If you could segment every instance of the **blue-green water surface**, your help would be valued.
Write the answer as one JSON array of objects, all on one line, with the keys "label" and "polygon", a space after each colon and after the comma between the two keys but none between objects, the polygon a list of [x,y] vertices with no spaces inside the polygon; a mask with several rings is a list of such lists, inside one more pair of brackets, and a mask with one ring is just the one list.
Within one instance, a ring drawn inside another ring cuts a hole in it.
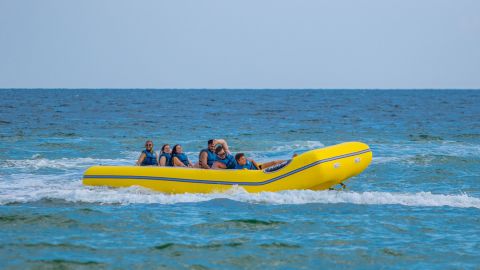
[{"label": "blue-green water surface", "polygon": [[[320,269],[478,269],[480,262],[480,117],[480,91],[387,91],[295,90],[285,91],[263,90],[0,90],[0,269],[130,269],[134,268],[229,269],[295,268]],[[250,194],[237,187],[225,193],[168,195],[136,187],[118,189],[103,187],[86,187],[81,184],[82,173],[90,166],[100,164],[126,165],[134,163],[145,141],[152,138],[157,148],[164,143],[181,143],[193,162],[209,138],[225,138],[234,152],[243,152],[258,161],[289,158],[292,154],[347,141],[361,141],[370,145],[375,158],[369,168],[360,175],[347,181],[347,191],[287,191],[271,193]]]}]

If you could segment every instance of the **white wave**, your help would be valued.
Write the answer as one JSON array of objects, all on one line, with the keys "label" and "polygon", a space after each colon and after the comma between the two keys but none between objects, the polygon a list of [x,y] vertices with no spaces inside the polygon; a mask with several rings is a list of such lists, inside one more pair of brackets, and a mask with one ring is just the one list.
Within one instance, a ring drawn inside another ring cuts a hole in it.
[{"label": "white wave", "polygon": [[466,143],[451,142],[447,141],[448,142],[442,142],[442,144],[437,147],[433,149],[433,151],[441,155],[441,154],[454,156],[458,157],[473,156],[479,156],[480,154],[480,145],[476,144]]},{"label": "white wave", "polygon": [[441,142],[410,142],[392,143],[370,144],[371,147],[377,155],[386,156],[413,155],[442,155],[459,157],[480,156],[480,145],[476,144],[447,141],[443,141]]},{"label": "white wave", "polygon": [[285,142],[280,145],[274,146],[269,150],[274,152],[285,151],[290,151],[307,150],[311,150],[319,148],[325,147],[325,145],[319,141],[295,141],[291,142]]},{"label": "white wave", "polygon": [[341,203],[369,205],[393,205],[436,207],[446,206],[464,208],[472,207],[480,209],[480,198],[473,197],[466,194],[433,194],[429,192],[407,193],[373,192],[331,191],[294,190],[278,192],[249,193],[239,187],[235,187],[225,193],[197,194],[165,194],[138,187],[121,188],[93,187],[83,186],[80,180],[81,176],[77,174],[58,176],[44,176],[21,174],[9,179],[0,179],[0,204],[35,202],[44,199],[59,199],[75,203],[124,204],[167,204],[203,202],[218,199],[227,199],[241,202],[259,204],[273,204],[277,205],[288,204],[305,204],[312,203],[335,204]]},{"label": "white wave", "polygon": [[373,164],[381,164],[399,162],[410,164],[415,164],[419,162],[415,157],[419,157],[423,165],[427,165],[435,160],[435,156],[460,157],[475,158],[480,156],[480,145],[476,144],[455,142],[451,141],[444,141],[440,142],[416,142],[373,144],[370,145],[373,151]]},{"label": "white wave", "polygon": [[84,168],[95,165],[134,165],[136,160],[124,159],[110,159],[82,158],[65,158],[55,159],[39,158],[38,156],[31,159],[23,159],[19,160],[11,159],[0,162],[0,167],[5,168],[21,169],[36,170],[45,168],[66,170],[71,169],[75,169]]},{"label": "white wave", "polygon": [[[141,151],[122,151],[121,153],[124,158],[125,156],[125,159],[128,159],[134,162],[139,158]],[[159,152],[157,151],[156,151],[157,153]]]},{"label": "white wave", "polygon": [[[98,165],[134,165],[138,157],[138,153],[124,152],[125,158],[111,159],[92,158],[88,157],[84,158],[69,158],[49,159],[36,155],[29,159],[11,159],[0,161],[0,168],[13,169],[23,171],[34,171],[42,169],[75,170],[80,170],[82,171],[91,166]],[[249,157],[261,162],[268,161],[274,159],[287,159],[291,158],[291,155],[282,155],[260,152],[245,152]],[[190,160],[194,163],[198,162],[198,153],[192,152],[186,152]]]},{"label": "white wave", "polygon": [[383,157],[384,156],[373,156],[372,160],[372,164],[382,164],[386,163],[397,162],[405,160],[412,157],[413,156],[408,155],[408,156],[391,157],[387,156]]}]

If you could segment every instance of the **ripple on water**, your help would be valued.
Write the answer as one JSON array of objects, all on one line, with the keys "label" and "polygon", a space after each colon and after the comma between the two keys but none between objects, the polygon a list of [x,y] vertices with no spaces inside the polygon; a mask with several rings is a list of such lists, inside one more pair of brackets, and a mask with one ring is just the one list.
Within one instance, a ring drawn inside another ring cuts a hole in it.
[{"label": "ripple on water", "polygon": [[263,248],[270,248],[281,249],[285,248],[290,249],[296,249],[301,248],[301,245],[285,243],[283,242],[271,242],[273,243],[268,243],[260,244],[259,246]]},{"label": "ripple on water", "polygon": [[14,214],[10,215],[0,215],[0,226],[6,225],[11,226],[24,225],[47,226],[58,226],[65,227],[79,224],[79,222],[73,219],[67,218],[62,215],[58,215],[38,214],[40,215],[32,214]]},{"label": "ripple on water", "polygon": [[442,137],[433,135],[426,134],[422,134],[416,135],[410,134],[409,137],[411,141],[442,141],[444,140]]},{"label": "ripple on water", "polygon": [[232,241],[230,242],[212,242],[205,244],[189,244],[173,243],[171,242],[154,246],[152,249],[157,250],[182,249],[196,249],[200,250],[205,249],[210,249],[217,250],[223,248],[234,248],[242,246],[244,243],[240,241]]},{"label": "ripple on water", "polygon": [[[480,127],[478,123],[480,92],[394,91],[262,91],[245,94],[238,91],[134,91],[88,90],[22,92],[0,90],[0,115],[0,265],[8,267],[43,269],[98,269],[107,268],[138,269],[275,268],[292,269],[301,267],[317,269],[344,268],[376,269],[380,268],[415,269],[447,268],[474,269],[479,265],[479,185]],[[163,142],[183,144],[190,158],[196,160],[207,139],[218,136],[226,138],[234,151],[243,151],[256,160],[289,159],[292,154],[351,140],[366,141],[374,152],[374,161],[366,171],[351,180],[350,191],[291,191],[251,194],[240,190],[218,194],[162,194],[134,187],[128,188],[84,187],[81,183],[82,174],[87,167],[100,164],[125,165],[135,161],[146,137],[153,137],[157,147]],[[189,105],[175,110],[185,96],[190,96]]]},{"label": "ripple on water", "polygon": [[9,247],[20,248],[20,249],[24,248],[38,250],[42,250],[49,249],[52,251],[66,251],[68,250],[73,251],[71,250],[78,251],[90,251],[94,252],[98,250],[95,248],[84,245],[68,243],[54,243],[40,242],[38,243],[17,243],[7,244],[0,246],[0,248],[5,248]]},{"label": "ripple on water", "polygon": [[221,222],[207,223],[203,223],[197,224],[193,226],[201,229],[206,228],[204,229],[229,230],[233,229],[248,230],[264,230],[273,229],[277,228],[282,225],[287,224],[286,222],[270,220],[250,219],[231,219],[233,220],[228,220]]},{"label": "ripple on water", "polygon": [[91,268],[100,269],[106,269],[108,265],[104,263],[89,260],[83,261],[72,260],[56,259],[50,260],[31,260],[27,261],[27,266],[28,264],[31,268],[38,269],[93,269]]},{"label": "ripple on water", "polygon": [[[69,218],[66,213],[50,214],[44,214],[28,213],[26,214],[6,214],[0,215],[0,228],[18,228],[22,227],[26,228],[30,227],[41,228],[65,228],[69,229],[72,228],[103,231],[109,231],[110,227],[106,224],[97,222],[96,223],[86,222],[81,217],[75,218]],[[81,210],[77,213],[84,215],[97,215],[102,212],[92,212],[88,211],[86,212]]]}]

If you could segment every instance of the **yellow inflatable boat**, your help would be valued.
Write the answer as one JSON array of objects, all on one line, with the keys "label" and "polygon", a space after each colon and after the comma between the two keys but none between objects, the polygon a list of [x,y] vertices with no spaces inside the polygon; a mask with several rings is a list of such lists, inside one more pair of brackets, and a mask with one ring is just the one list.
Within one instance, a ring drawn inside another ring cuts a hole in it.
[{"label": "yellow inflatable boat", "polygon": [[83,185],[119,187],[140,186],[167,193],[200,193],[221,192],[236,186],[242,187],[249,192],[275,191],[299,189],[324,190],[334,186],[360,173],[367,168],[372,159],[372,153],[367,144],[357,142],[349,142],[309,151],[275,166],[262,170],[210,170],[191,168],[166,167],[112,166],[95,166],[88,168],[83,177]]}]

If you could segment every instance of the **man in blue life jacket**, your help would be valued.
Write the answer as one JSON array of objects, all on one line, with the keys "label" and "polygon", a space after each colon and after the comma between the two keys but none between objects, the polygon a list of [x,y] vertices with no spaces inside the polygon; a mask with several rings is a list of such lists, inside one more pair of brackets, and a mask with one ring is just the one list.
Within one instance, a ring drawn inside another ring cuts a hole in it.
[{"label": "man in blue life jacket", "polygon": [[198,166],[199,168],[208,169],[212,168],[213,165],[217,158],[216,154],[215,153],[215,148],[217,144],[221,144],[224,148],[227,152],[228,151],[228,147],[227,142],[223,139],[210,139],[212,140],[208,140],[208,146],[207,148],[200,151],[199,158]]},{"label": "man in blue life jacket", "polygon": [[235,156],[236,164],[235,169],[240,169],[257,170],[260,168],[258,164],[252,159],[247,159],[244,153],[237,153]]},{"label": "man in blue life jacket", "polygon": [[154,150],[153,149],[153,143],[151,140],[147,140],[145,144],[146,149],[142,151],[140,156],[137,162],[136,163],[137,166],[156,166],[158,165],[158,161],[157,156]]},{"label": "man in blue life jacket", "polygon": [[[261,170],[274,166],[283,162],[285,162],[285,160],[276,160],[268,162],[262,163],[261,164],[256,162],[252,159],[247,159],[244,153],[239,153],[235,155],[236,164],[235,169],[240,169],[257,170]],[[292,158],[296,157],[297,155],[298,154],[294,154]]]},{"label": "man in blue life jacket", "polygon": [[225,151],[223,145],[218,145],[215,150],[216,156],[217,154],[216,160],[211,168],[216,169],[235,169],[236,165],[235,157],[228,151]]}]

